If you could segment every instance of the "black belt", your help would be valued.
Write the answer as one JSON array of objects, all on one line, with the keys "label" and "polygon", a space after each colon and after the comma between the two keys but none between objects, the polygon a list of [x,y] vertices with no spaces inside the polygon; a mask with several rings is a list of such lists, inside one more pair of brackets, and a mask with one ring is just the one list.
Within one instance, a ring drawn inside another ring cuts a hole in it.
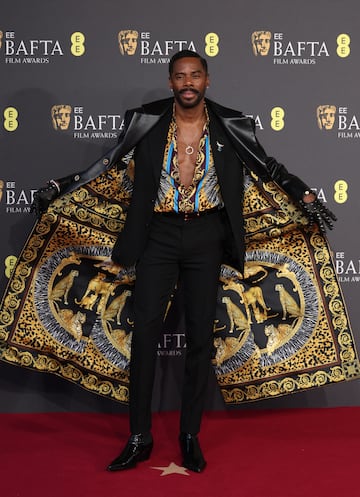
[{"label": "black belt", "polygon": [[220,212],[224,209],[217,207],[216,207],[202,211],[198,212],[191,211],[193,212],[177,212],[173,211],[163,212],[156,212],[157,215],[165,216],[167,217],[171,217],[184,220],[185,221],[198,218],[201,217],[218,212]]}]

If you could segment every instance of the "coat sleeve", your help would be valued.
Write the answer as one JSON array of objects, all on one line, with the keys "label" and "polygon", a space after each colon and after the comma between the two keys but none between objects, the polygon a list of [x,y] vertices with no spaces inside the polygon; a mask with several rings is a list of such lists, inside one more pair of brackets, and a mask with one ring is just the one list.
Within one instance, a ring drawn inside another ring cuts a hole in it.
[{"label": "coat sleeve", "polygon": [[[81,177],[85,174],[87,170],[91,168],[92,166],[89,168],[79,172],[73,173],[65,177],[54,180],[58,186],[59,192],[58,190],[58,195],[62,195],[66,190],[67,192],[69,185],[76,184],[80,177]],[[119,135],[118,141],[118,145],[121,143],[125,136],[135,110],[126,110],[124,117],[124,125]],[[124,169],[128,166],[120,161],[117,166],[121,169]]]},{"label": "coat sleeve", "polygon": [[255,135],[255,124],[253,121],[253,128],[255,139],[260,152],[256,155],[260,156],[265,164],[267,171],[273,181],[274,181],[288,194],[295,200],[298,201],[302,199],[306,193],[310,192],[310,187],[296,175],[290,173],[284,165],[280,163],[273,157],[269,157]]},{"label": "coat sleeve", "polygon": [[266,166],[272,179],[281,186],[283,190],[287,193],[295,200],[301,200],[305,195],[311,191],[309,186],[305,183],[297,176],[292,174],[287,170],[285,166],[272,157],[267,157]]}]

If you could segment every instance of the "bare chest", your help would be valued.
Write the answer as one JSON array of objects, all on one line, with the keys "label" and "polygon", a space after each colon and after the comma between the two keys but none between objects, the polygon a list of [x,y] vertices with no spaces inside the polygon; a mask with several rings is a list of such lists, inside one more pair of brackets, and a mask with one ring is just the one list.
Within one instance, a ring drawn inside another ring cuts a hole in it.
[{"label": "bare chest", "polygon": [[181,132],[177,134],[177,146],[178,162],[180,181],[183,186],[189,187],[193,181],[194,175],[200,144],[201,138],[203,134],[202,126],[200,129],[187,129],[181,130]]}]

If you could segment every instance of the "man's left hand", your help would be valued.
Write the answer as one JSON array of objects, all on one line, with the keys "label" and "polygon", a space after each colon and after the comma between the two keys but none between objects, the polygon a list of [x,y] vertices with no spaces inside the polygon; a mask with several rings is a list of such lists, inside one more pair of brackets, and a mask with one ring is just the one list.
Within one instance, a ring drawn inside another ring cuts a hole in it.
[{"label": "man's left hand", "polygon": [[300,202],[300,204],[303,209],[309,220],[309,227],[316,223],[319,227],[322,234],[325,235],[327,228],[331,230],[334,228],[333,222],[337,221],[337,217],[316,197],[314,193],[310,192],[306,192]]}]

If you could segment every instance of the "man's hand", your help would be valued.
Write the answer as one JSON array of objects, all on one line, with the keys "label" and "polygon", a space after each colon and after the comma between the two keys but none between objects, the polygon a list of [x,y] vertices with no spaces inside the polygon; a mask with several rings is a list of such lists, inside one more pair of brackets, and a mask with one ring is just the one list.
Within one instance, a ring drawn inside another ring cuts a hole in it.
[{"label": "man's hand", "polygon": [[59,189],[54,181],[53,182],[49,182],[47,186],[41,188],[34,193],[33,201],[30,208],[30,212],[35,212],[36,216],[40,218],[42,214],[46,212],[50,204],[59,194]]},{"label": "man's hand", "polygon": [[300,204],[303,209],[309,220],[309,227],[311,227],[316,223],[319,227],[322,234],[325,235],[327,228],[331,230],[334,228],[333,222],[337,221],[337,217],[317,198],[314,193],[310,192],[305,192],[303,198],[300,202]]},{"label": "man's hand", "polygon": [[312,192],[306,191],[304,194],[302,201],[306,203],[310,203],[315,201],[316,199],[316,195]]}]

